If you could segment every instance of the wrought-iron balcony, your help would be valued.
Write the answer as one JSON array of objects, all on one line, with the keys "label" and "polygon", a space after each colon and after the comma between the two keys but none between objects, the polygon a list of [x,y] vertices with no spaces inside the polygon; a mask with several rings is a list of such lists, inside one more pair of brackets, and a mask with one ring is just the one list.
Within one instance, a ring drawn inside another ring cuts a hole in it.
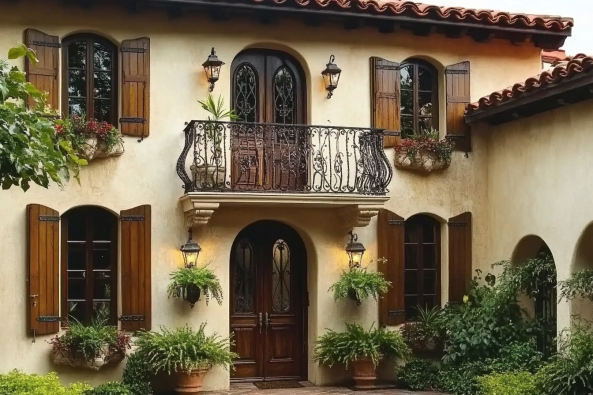
[{"label": "wrought-iron balcony", "polygon": [[185,130],[185,145],[177,163],[177,173],[183,182],[185,193],[181,201],[189,226],[207,224],[214,212],[224,206],[304,207],[338,209],[344,228],[367,226],[389,198],[385,193],[394,173],[382,147],[385,130],[348,127],[206,121],[190,121]]},{"label": "wrought-iron balcony", "polygon": [[185,145],[177,164],[177,172],[183,182],[186,193],[210,191],[229,192],[280,192],[345,193],[365,195],[384,195],[392,176],[392,169],[383,149],[384,130],[346,127],[230,122],[190,121],[185,130]]}]

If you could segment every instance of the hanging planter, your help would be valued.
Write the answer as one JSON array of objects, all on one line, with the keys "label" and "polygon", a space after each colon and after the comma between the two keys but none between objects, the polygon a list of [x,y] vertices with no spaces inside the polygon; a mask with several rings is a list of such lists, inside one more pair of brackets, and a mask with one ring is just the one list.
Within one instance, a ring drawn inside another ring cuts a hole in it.
[{"label": "hanging planter", "polygon": [[438,140],[438,132],[435,131],[430,133],[419,135],[415,135],[410,138],[403,139],[400,144],[395,146],[395,167],[404,170],[409,170],[427,173],[445,169],[450,166],[454,146],[454,142],[447,139]]},{"label": "hanging planter", "polygon": [[[376,300],[382,295],[386,293],[391,285],[389,281],[385,280],[382,273],[367,271],[367,269],[356,266],[347,271],[343,271],[338,282],[334,283],[328,290],[334,294],[334,300],[348,298],[355,301],[359,307],[364,299],[372,297]],[[386,262],[385,258],[375,260],[382,263]]]},{"label": "hanging planter", "polygon": [[217,300],[218,304],[222,306],[223,296],[222,288],[217,277],[212,270],[206,267],[200,267],[192,266],[180,268],[171,273],[170,277],[172,281],[168,287],[168,292],[169,298],[182,298],[189,303],[192,309],[199,300],[202,292],[206,297],[206,303],[208,304],[211,297]]}]

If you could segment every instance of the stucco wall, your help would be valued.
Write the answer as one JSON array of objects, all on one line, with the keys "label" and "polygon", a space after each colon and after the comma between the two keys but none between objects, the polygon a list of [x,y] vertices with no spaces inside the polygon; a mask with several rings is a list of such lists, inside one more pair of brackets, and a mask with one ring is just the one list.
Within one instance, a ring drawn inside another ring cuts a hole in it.
[{"label": "stucco wall", "polygon": [[[49,345],[40,337],[34,345],[26,334],[26,265],[25,208],[28,203],[44,204],[62,212],[79,205],[99,205],[115,212],[143,204],[152,204],[153,326],[209,323],[208,330],[228,334],[228,299],[222,306],[199,304],[194,311],[165,297],[169,272],[181,263],[179,246],[186,236],[182,211],[178,201],[182,194],[181,183],[175,173],[175,164],[183,144],[184,121],[203,118],[205,114],[196,102],[208,93],[202,65],[213,45],[226,64],[213,94],[222,94],[229,103],[230,91],[229,65],[236,54],[248,47],[282,49],[292,54],[302,63],[308,82],[308,119],[309,123],[370,127],[369,56],[379,56],[397,62],[416,55],[431,60],[441,72],[446,65],[469,60],[472,68],[472,99],[538,72],[540,65],[539,50],[530,45],[514,46],[503,40],[480,45],[467,38],[455,40],[438,35],[418,37],[406,32],[384,35],[369,27],[349,32],[332,23],[318,28],[305,27],[301,22],[282,20],[279,25],[263,26],[245,18],[215,23],[201,15],[192,14],[171,21],[164,11],[151,10],[139,15],[126,14],[121,8],[94,7],[91,11],[75,8],[64,8],[59,1],[51,8],[27,0],[16,4],[3,4],[0,16],[0,54],[6,54],[9,48],[22,42],[24,28],[35,28],[62,37],[75,32],[95,32],[111,38],[114,42],[144,36],[151,37],[151,136],[140,143],[125,137],[126,151],[122,157],[91,163],[82,173],[80,186],[73,181],[62,190],[53,186],[46,190],[34,186],[26,193],[16,189],[0,192],[0,264],[3,269],[0,278],[0,317],[4,318],[0,338],[0,373],[15,368],[41,373],[56,369],[47,359]],[[346,234],[337,225],[339,218],[334,211],[317,209],[273,210],[263,207],[259,209],[221,209],[216,212],[208,226],[195,231],[203,250],[200,262],[208,262],[223,281],[223,288],[228,296],[229,249],[237,233],[251,222],[262,219],[276,219],[293,225],[303,237],[308,250],[310,305],[309,316],[309,345],[326,328],[341,328],[344,320],[359,320],[368,326],[377,319],[377,305],[369,300],[359,308],[347,303],[335,303],[327,290],[346,265]],[[525,196],[516,196],[500,185],[500,168],[515,169],[502,162],[517,160],[521,157],[495,147],[496,157],[488,161],[487,137],[478,135],[474,139],[474,150],[467,158],[461,153],[455,153],[451,167],[441,174],[425,177],[395,170],[387,208],[406,218],[418,213],[431,213],[442,221],[468,210],[474,214],[474,262],[478,265],[490,263],[489,256],[505,256],[504,244],[495,239],[497,249],[488,256],[489,225],[509,230],[508,238],[520,233],[519,228],[494,217],[486,204],[492,192],[507,200],[511,197],[531,202]],[[327,100],[320,74],[332,53],[343,72],[339,87],[331,100]],[[59,369],[63,381],[86,380],[95,383],[121,378],[120,368],[93,373]],[[332,372],[311,363],[309,367],[309,380],[319,385],[339,380],[343,373],[337,370]],[[369,227],[356,230],[368,251],[364,259],[376,258],[376,218]],[[207,390],[228,387],[228,373],[216,368],[206,379]],[[447,230],[443,225],[443,266],[447,264]],[[446,301],[447,269],[442,274],[442,301]],[[560,256],[568,252],[552,242],[551,249]],[[444,93],[441,89],[441,114],[444,114]],[[490,184],[487,163],[495,174]],[[543,232],[544,239],[552,241],[552,234]],[[445,117],[441,115],[441,129],[445,130]],[[515,218],[529,216],[523,210]],[[533,171],[541,176],[555,173]],[[389,159],[393,161],[393,150],[388,150]],[[512,202],[511,209],[515,212],[518,206]],[[569,140],[577,148],[585,147]]]},{"label": "stucco wall", "polygon": [[[591,161],[593,121],[590,116],[593,106],[593,102],[589,101],[495,127],[479,126],[475,132],[488,139],[488,220],[487,263],[511,258],[522,240],[541,238],[549,247],[554,257],[559,281],[567,279],[571,272],[593,264],[590,251],[593,240],[590,225],[593,219],[593,207],[589,204],[593,177],[589,168]],[[582,313],[582,302],[576,301],[571,304],[563,300],[558,306],[558,331],[569,325],[571,314]]]}]

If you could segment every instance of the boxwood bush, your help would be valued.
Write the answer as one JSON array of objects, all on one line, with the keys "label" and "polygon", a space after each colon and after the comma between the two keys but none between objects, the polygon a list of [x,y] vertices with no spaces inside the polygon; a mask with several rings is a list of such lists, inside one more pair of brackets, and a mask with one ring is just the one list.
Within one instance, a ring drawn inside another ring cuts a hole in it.
[{"label": "boxwood bush", "polygon": [[536,382],[535,375],[529,372],[518,372],[516,373],[503,373],[501,374],[495,373],[478,378],[479,383],[482,395],[540,395]]},{"label": "boxwood bush", "polygon": [[88,384],[82,383],[76,383],[68,386],[64,386],[59,382],[58,375],[54,372],[48,374],[44,376],[33,374],[27,374],[17,370],[14,370],[6,374],[0,374],[0,394],[39,395],[85,395],[91,388]]}]

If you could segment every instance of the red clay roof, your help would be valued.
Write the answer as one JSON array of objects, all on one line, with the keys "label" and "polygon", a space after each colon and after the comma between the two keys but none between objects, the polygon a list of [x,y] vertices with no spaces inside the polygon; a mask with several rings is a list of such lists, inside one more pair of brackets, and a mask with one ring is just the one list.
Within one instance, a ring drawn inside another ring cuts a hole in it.
[{"label": "red clay roof", "polygon": [[465,111],[466,115],[495,106],[501,105],[526,93],[542,89],[553,84],[558,84],[568,80],[579,74],[592,72],[593,68],[593,57],[583,54],[579,54],[567,60],[558,62],[551,68],[534,77],[529,78],[524,82],[515,84],[501,91],[496,91],[489,95],[483,97],[477,102],[468,105]]},{"label": "red clay roof", "polygon": [[472,22],[476,24],[518,28],[529,28],[559,32],[569,29],[573,26],[573,19],[556,16],[533,15],[489,10],[470,9],[459,7],[444,7],[399,0],[251,0],[257,3],[268,3],[272,2],[279,6],[328,7],[337,6],[346,10],[374,13],[385,13],[400,16],[406,16],[418,18],[437,19],[462,22]]},{"label": "red clay roof", "polygon": [[561,61],[567,61],[571,58],[567,56],[565,50],[543,50],[542,53],[542,60],[544,63],[548,63],[552,64]]}]

